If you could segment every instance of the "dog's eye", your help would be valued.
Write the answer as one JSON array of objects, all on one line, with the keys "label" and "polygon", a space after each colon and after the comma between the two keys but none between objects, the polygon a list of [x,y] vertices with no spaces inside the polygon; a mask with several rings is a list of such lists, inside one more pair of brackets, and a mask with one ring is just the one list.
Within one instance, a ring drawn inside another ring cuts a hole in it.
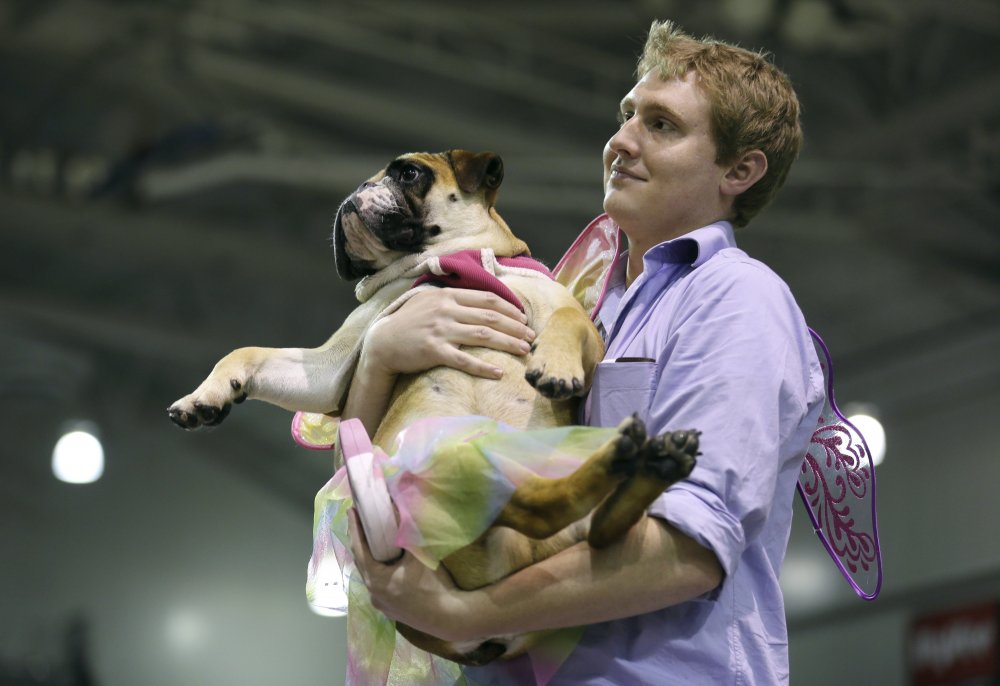
[{"label": "dog's eye", "polygon": [[399,171],[399,180],[404,183],[411,183],[417,180],[421,172],[420,168],[413,165],[406,165]]}]

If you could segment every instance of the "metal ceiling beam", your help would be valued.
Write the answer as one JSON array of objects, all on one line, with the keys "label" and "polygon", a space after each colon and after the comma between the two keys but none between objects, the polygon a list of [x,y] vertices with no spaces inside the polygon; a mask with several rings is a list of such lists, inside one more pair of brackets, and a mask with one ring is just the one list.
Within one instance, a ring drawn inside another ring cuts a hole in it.
[{"label": "metal ceiling beam", "polygon": [[[623,9],[621,3],[613,2],[598,8],[593,4],[583,8],[578,4],[560,14],[557,20],[544,25],[520,14],[508,4],[501,13],[456,6],[429,11],[427,6],[405,1],[384,0],[377,5],[377,13],[358,19],[376,27],[385,25],[386,13],[396,19],[398,28],[419,28],[420,33],[448,31],[478,42],[485,35],[505,44],[514,52],[523,50],[549,65],[559,65],[576,72],[590,73],[597,81],[628,79],[634,66],[634,55],[626,50],[612,52],[596,45],[566,37],[567,22],[571,22],[574,30],[596,29],[602,34],[618,30],[623,37],[630,29],[637,28],[643,31],[647,28],[645,23]],[[586,24],[588,17],[594,25]]]},{"label": "metal ceiling beam", "polygon": [[[153,203],[231,184],[257,183],[282,185],[304,190],[345,194],[389,162],[389,158],[370,156],[313,156],[240,153],[231,153],[211,159],[178,166],[147,171],[139,180],[137,186],[140,196]],[[501,193],[503,208],[542,212],[548,214],[564,212],[576,215],[583,208],[600,205],[601,168],[596,156],[566,155],[547,158],[515,158],[516,173],[510,173],[514,167],[508,161],[508,174]],[[332,215],[335,202],[330,202]]]},{"label": "metal ceiling beam", "polygon": [[841,156],[857,156],[872,157],[889,153],[919,151],[930,143],[957,131],[966,132],[972,125],[1000,112],[1000,74],[992,73],[987,76],[972,80],[936,97],[913,103],[903,103],[899,110],[882,119],[877,125],[861,130],[854,129],[832,139],[824,148]]},{"label": "metal ceiling beam", "polygon": [[214,339],[203,332],[186,332],[173,326],[154,326],[148,323],[137,323],[130,317],[113,314],[104,307],[83,308],[77,303],[69,304],[57,299],[31,296],[20,293],[0,291],[0,321],[17,321],[31,326],[37,331],[50,332],[116,353],[142,356],[166,362],[185,364],[221,356],[232,342]]},{"label": "metal ceiling beam", "polygon": [[916,2],[911,0],[906,3],[907,12],[922,13],[939,21],[944,21],[968,30],[994,35],[1000,34],[1000,6],[993,0],[951,0],[945,3],[938,0],[920,0]]},{"label": "metal ceiling beam", "polygon": [[[242,2],[226,18],[233,22],[243,22],[263,31],[277,32],[318,41],[334,48],[399,66],[409,71],[414,69],[439,78],[521,99],[583,117],[605,120],[614,101],[610,96],[600,94],[596,88],[585,89],[569,85],[564,81],[545,78],[524,65],[498,62],[438,49],[429,43],[412,40],[401,41],[399,37],[380,30],[363,27],[341,17],[293,6],[268,4],[257,2]],[[218,17],[213,15],[192,15],[188,23],[199,37],[209,34]],[[499,41],[511,41],[523,39],[517,27],[510,26],[497,32]]]},{"label": "metal ceiling beam", "polygon": [[[235,269],[245,268],[248,272],[235,278],[260,273],[262,263],[271,277],[282,279],[284,285],[308,284],[315,274],[328,273],[333,267],[332,255],[320,254],[311,246],[294,245],[283,239],[280,226],[275,228],[273,240],[241,229],[237,225],[209,221],[153,208],[145,208],[141,214],[108,203],[81,204],[0,192],[0,223],[5,229],[0,244],[29,245],[73,253],[81,243],[88,248],[95,245],[102,247],[87,264],[121,264],[123,269],[135,270],[134,265],[141,264],[147,274],[158,266],[165,265],[182,275],[196,268],[210,272],[218,271],[221,264],[231,264]],[[322,247],[327,237],[317,234],[316,245]],[[336,208],[331,208],[331,221]]]},{"label": "metal ceiling beam", "polygon": [[387,90],[366,90],[331,79],[307,75],[300,70],[276,67],[266,62],[239,57],[220,51],[202,48],[192,50],[187,57],[191,70],[206,79],[230,85],[313,113],[331,117],[331,125],[344,124],[373,135],[387,134],[408,138],[439,150],[459,145],[506,150],[572,150],[579,144],[569,139],[537,134],[526,128],[513,126],[497,120],[485,121],[479,117],[465,116],[445,103],[406,101],[406,115],[400,113],[401,101]]}]

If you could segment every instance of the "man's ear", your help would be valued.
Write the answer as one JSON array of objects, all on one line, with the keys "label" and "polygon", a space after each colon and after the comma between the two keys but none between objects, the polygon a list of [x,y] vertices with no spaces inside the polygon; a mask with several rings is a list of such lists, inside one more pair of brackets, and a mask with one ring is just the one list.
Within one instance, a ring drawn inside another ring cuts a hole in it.
[{"label": "man's ear", "polygon": [[764,176],[768,167],[768,162],[765,154],[760,149],[754,149],[744,153],[729,167],[722,179],[720,186],[721,193],[726,196],[735,197],[746,191]]},{"label": "man's ear", "polygon": [[495,153],[491,152],[474,153],[466,150],[452,150],[448,152],[448,157],[453,168],[459,188],[465,193],[474,193],[484,186],[494,192],[500,185],[503,179],[504,171],[502,158]]}]

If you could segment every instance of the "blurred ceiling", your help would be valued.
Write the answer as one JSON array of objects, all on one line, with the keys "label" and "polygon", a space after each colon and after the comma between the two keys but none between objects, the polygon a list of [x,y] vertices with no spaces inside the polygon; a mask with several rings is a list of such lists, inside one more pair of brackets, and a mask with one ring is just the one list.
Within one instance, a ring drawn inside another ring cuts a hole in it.
[{"label": "blurred ceiling", "polygon": [[[332,215],[343,196],[401,151],[461,148],[497,150],[507,163],[498,209],[539,256],[552,263],[600,207],[600,150],[615,127],[616,103],[631,85],[635,60],[652,17],[673,18],[693,34],[709,33],[751,47],[766,46],[793,79],[803,101],[807,146],[778,202],[739,238],[748,251],[769,263],[791,286],[811,323],[830,342],[847,388],[889,417],[924,412],[930,403],[970,402],[1000,381],[1000,37],[1000,5],[991,0],[773,0],[541,2],[512,0],[487,10],[468,2],[364,2],[229,0],[8,0],[0,5],[0,420],[16,428],[32,417],[88,413],[110,432],[171,430],[163,408],[195,386],[223,353],[242,345],[306,346],[320,344],[354,305],[351,286],[336,281],[329,238]],[[170,444],[199,450],[279,493],[305,513],[327,467],[315,461],[272,456],[289,450],[286,412],[243,407],[207,438],[169,435]],[[45,431],[15,431],[5,449],[24,459],[4,461],[0,489],[16,495],[34,472],[24,463],[52,445]],[[26,499],[6,498],[4,507],[17,509]]]}]

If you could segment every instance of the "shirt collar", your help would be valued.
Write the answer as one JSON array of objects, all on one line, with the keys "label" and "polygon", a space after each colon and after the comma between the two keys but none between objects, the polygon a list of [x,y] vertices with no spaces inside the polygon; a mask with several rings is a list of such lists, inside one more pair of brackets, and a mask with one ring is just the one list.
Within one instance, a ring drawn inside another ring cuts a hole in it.
[{"label": "shirt collar", "polygon": [[689,232],[674,239],[660,243],[647,251],[643,259],[645,273],[652,273],[664,264],[689,264],[695,269],[723,249],[736,246],[733,226],[727,221],[719,221]]}]

